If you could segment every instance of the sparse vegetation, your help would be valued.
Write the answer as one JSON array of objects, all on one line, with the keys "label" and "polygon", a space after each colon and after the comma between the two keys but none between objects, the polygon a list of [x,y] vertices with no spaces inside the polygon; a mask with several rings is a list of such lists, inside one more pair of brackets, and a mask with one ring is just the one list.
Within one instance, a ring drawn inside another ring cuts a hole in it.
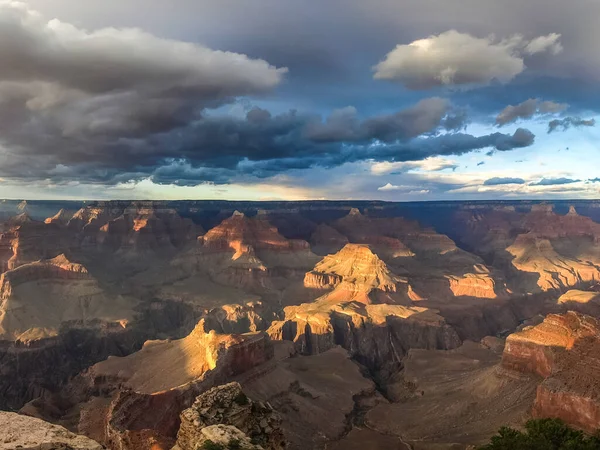
[{"label": "sparse vegetation", "polygon": [[216,443],[210,440],[205,441],[202,446],[199,450],[244,450],[239,440],[233,439],[225,446],[222,444]]},{"label": "sparse vegetation", "polygon": [[242,447],[239,440],[231,440],[228,444],[228,449],[231,450],[242,450]]},{"label": "sparse vegetation", "polygon": [[216,443],[211,440],[206,440],[202,445],[201,450],[226,450],[224,446],[221,444]]},{"label": "sparse vegetation", "polygon": [[558,419],[538,419],[528,421],[525,426],[525,430],[521,431],[508,427],[502,427],[495,436],[491,438],[490,443],[479,448],[479,450],[600,450],[600,432],[593,436],[587,435],[581,431],[573,429]]},{"label": "sparse vegetation", "polygon": [[246,405],[249,403],[249,400],[247,396],[242,392],[241,392],[234,398],[234,402],[239,405],[241,406]]}]

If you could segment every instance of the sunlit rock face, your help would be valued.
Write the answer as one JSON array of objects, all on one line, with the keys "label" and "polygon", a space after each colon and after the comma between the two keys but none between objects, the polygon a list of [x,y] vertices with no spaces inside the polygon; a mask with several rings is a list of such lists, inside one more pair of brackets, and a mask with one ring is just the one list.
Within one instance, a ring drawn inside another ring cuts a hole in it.
[{"label": "sunlit rock face", "polygon": [[348,215],[331,223],[331,227],[347,238],[349,242],[368,245],[394,272],[408,278],[413,299],[430,300],[434,302],[447,301],[457,296],[463,296],[479,298],[496,298],[505,294],[504,280],[499,273],[493,273],[479,257],[458,248],[448,236],[437,233],[433,229],[421,227],[416,221],[411,221],[401,217],[380,218],[368,216],[353,208]]},{"label": "sunlit rock face", "polygon": [[595,285],[593,290],[570,290],[566,292],[558,298],[557,303],[560,307],[586,314],[596,317],[600,317],[600,292],[598,292],[599,286]]},{"label": "sunlit rock face", "polygon": [[[190,407],[197,395],[216,384],[225,382],[229,379],[267,361],[273,357],[273,348],[267,336],[260,333],[244,335],[226,335],[205,331],[205,322],[201,320],[191,334],[180,340],[148,341],[140,351],[123,358],[112,357],[95,365],[83,376],[81,384],[88,395],[88,399],[80,414],[80,427],[87,435],[96,436],[99,441],[114,449],[152,449],[157,442],[165,448],[173,446],[179,425],[179,415],[185,409]],[[98,423],[107,423],[106,427],[98,428]],[[98,403],[105,406],[99,409]]]},{"label": "sunlit rock face", "polygon": [[568,423],[592,432],[600,428],[600,341],[600,321],[592,317],[573,312],[562,315],[549,314],[541,324],[510,335],[507,340],[502,361],[503,367],[522,372],[536,374],[544,378],[538,388],[532,414],[537,417],[557,417]]},{"label": "sunlit rock face", "polygon": [[310,354],[318,354],[340,344],[375,368],[389,362],[399,362],[404,355],[404,349],[413,346],[428,348],[451,348],[459,344],[458,336],[434,310],[412,306],[413,295],[407,280],[392,273],[384,262],[366,245],[348,244],[335,255],[326,256],[305,278],[305,285],[312,288],[332,290],[313,302],[284,308],[285,319],[272,324],[268,332],[272,338],[290,340],[295,342],[300,352]]},{"label": "sunlit rock face", "polygon": [[[408,291],[407,280],[393,274],[382,260],[366,245],[347,244],[344,248],[334,255],[327,256],[315,266],[313,270],[305,275],[305,286],[323,289],[332,287],[348,292],[346,300],[352,300],[354,293],[368,295],[376,291],[380,291],[373,296],[386,293],[394,294],[403,290]],[[407,303],[410,299],[398,299]],[[370,302],[366,298],[362,298],[365,303]],[[374,302],[378,300],[373,298]]]},{"label": "sunlit rock face", "polygon": [[0,230],[0,271],[4,271],[14,269],[24,264],[36,261],[40,259],[52,258],[65,251],[68,239],[56,224],[47,224],[32,219],[24,213],[7,221]]},{"label": "sunlit rock face", "polygon": [[[390,399],[402,398],[402,378],[409,372],[422,382],[426,392],[422,406],[399,405],[385,425],[402,437],[399,423],[415,426],[414,442],[441,430],[450,437],[439,442],[453,443],[482,429],[488,434],[503,424],[501,415],[488,414],[495,402],[529,413],[541,378],[534,414],[560,417],[588,430],[596,424],[594,377],[585,367],[595,367],[594,356],[579,344],[590,339],[585,320],[556,322],[551,328],[571,331],[549,332],[551,346],[541,345],[534,338],[509,337],[503,368],[496,367],[505,337],[526,324],[539,324],[537,317],[570,309],[600,317],[600,304],[596,290],[597,224],[562,204],[559,215],[548,206],[444,203],[427,205],[338,202],[221,203],[216,202],[104,202],[81,205],[55,205],[42,216],[34,203],[0,226],[0,398],[0,406],[64,424],[113,449],[170,449],[175,443],[182,411],[190,407],[198,395],[215,386],[237,380],[252,399],[269,404],[283,416],[282,430],[293,449],[319,448],[341,438],[336,449],[350,445],[351,422],[364,416],[362,396],[377,396],[374,383]],[[452,428],[454,401],[466,417],[478,419],[463,427]],[[214,424],[200,429],[201,436],[236,435],[231,429],[201,431],[214,426],[234,427],[246,435],[237,425]],[[569,355],[577,355],[587,366],[572,362],[578,373],[571,372],[562,361]],[[443,419],[439,428],[432,425],[438,410]],[[428,410],[427,420],[408,420]],[[509,418],[519,425],[516,409]],[[377,417],[385,417],[390,410],[383,408]],[[369,428],[368,438],[379,432]],[[275,348],[286,354],[274,356]]]},{"label": "sunlit rock face", "polygon": [[53,216],[49,217],[44,220],[44,223],[49,224],[67,225],[70,219],[74,216],[75,212],[62,208]]},{"label": "sunlit rock face", "polygon": [[311,252],[308,242],[301,240],[284,238],[264,217],[250,218],[236,211],[232,216],[210,230],[204,235],[198,238],[198,246],[185,257],[180,258],[181,264],[188,269],[208,273],[213,280],[223,285],[234,286],[254,292],[283,289],[286,284],[285,279],[299,279],[320,258]]},{"label": "sunlit rock face", "polygon": [[513,207],[499,207],[473,211],[465,209],[456,213],[454,218],[457,232],[461,240],[493,265],[504,270],[514,292],[533,292],[557,290],[563,290],[596,282],[600,279],[598,264],[600,260],[600,225],[588,217],[579,215],[572,205],[566,215],[555,214],[552,204],[539,204],[530,206],[529,211],[518,211]]}]

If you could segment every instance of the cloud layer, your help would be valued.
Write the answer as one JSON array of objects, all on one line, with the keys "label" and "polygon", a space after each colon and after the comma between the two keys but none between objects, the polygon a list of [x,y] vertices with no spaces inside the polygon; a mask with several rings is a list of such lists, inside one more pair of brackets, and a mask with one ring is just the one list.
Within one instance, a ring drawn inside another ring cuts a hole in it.
[{"label": "cloud layer", "polygon": [[43,179],[58,183],[77,181],[87,183],[115,184],[148,179],[160,184],[195,185],[206,182],[217,183],[272,177],[290,170],[317,167],[333,167],[350,162],[369,160],[395,162],[420,161],[433,156],[463,154],[477,149],[490,148],[501,151],[530,146],[534,140],[533,133],[521,128],[512,133],[475,136],[463,132],[468,120],[466,111],[439,97],[426,98],[392,112],[362,118],[354,106],[336,110],[323,121],[319,115],[291,111],[275,115],[263,108],[251,108],[243,118],[214,110],[241,97],[268,93],[281,83],[287,70],[241,54],[212,50],[200,45],[160,38],[137,29],[106,28],[91,32],[57,20],[46,21],[22,4],[1,2],[0,9],[0,177],[22,181]]},{"label": "cloud layer", "polygon": [[548,134],[558,130],[566,131],[568,129],[572,127],[591,127],[595,126],[595,119],[584,119],[577,117],[568,117],[561,119],[555,119],[549,122],[548,127]]},{"label": "cloud layer", "polygon": [[515,122],[519,119],[529,119],[538,114],[548,114],[561,112],[568,108],[567,104],[558,103],[550,101],[542,101],[538,99],[529,99],[517,105],[509,105],[500,112],[496,118],[496,124],[500,126]]},{"label": "cloud layer", "polygon": [[520,35],[514,35],[498,41],[492,36],[480,38],[453,30],[414,41],[406,45],[401,44],[386,55],[385,59],[375,66],[375,78],[401,83],[410,89],[421,90],[438,86],[486,84],[492,81],[508,82],[526,69],[525,58],[541,53],[557,54],[561,52],[560,35],[554,33],[527,41]]},{"label": "cloud layer", "polygon": [[151,9],[141,0],[90,2],[71,0],[27,0],[60,20],[47,20],[24,4],[0,0],[0,191],[7,192],[6,185],[59,186],[66,192],[79,182],[78,192],[135,190],[135,186],[156,186],[154,192],[193,192],[194,185],[220,193],[255,185],[292,193],[301,188],[303,197],[324,179],[332,183],[313,195],[373,198],[462,198],[466,196],[523,196],[598,191],[598,184],[587,182],[595,176],[595,117],[600,101],[600,59],[590,44],[600,38],[595,18],[600,6],[558,4],[551,8],[537,0],[531,5],[515,0],[499,7],[475,0],[460,0],[462,8],[443,0],[409,2],[334,0],[309,7],[298,1],[256,0],[256,8],[241,15],[235,2],[199,2],[176,0],[176,7],[155,4]]}]

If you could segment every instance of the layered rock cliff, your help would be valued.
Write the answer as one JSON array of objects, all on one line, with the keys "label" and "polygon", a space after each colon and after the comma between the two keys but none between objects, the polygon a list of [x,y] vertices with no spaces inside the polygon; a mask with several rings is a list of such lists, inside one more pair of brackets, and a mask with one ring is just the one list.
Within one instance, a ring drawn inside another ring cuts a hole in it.
[{"label": "layered rock cliff", "polygon": [[537,417],[557,417],[568,423],[592,432],[600,428],[600,341],[600,320],[573,311],[562,315],[549,314],[542,323],[533,327],[528,327],[508,337],[501,364],[507,368],[521,372],[536,374],[544,378],[538,387],[532,413]]},{"label": "layered rock cliff", "polygon": [[548,204],[531,205],[529,211],[517,210],[513,207],[498,207],[481,210],[471,210],[465,209],[456,213],[455,217],[456,231],[461,241],[495,267],[504,271],[513,291],[522,293],[555,290],[563,290],[595,282],[600,278],[600,225],[588,217],[579,216],[572,204],[568,213],[564,215],[554,213],[552,205]]},{"label": "layered rock cliff", "polygon": [[[113,449],[124,450],[150,450],[154,444],[167,448],[173,445],[179,426],[179,415],[185,409],[190,407],[196,397],[205,390],[267,361],[273,356],[273,349],[268,337],[263,334],[237,335],[218,335],[213,331],[205,332],[204,321],[200,321],[192,333],[183,339],[171,341],[150,341],[138,352],[124,358],[113,357],[92,367],[84,378],[87,392],[101,394],[92,396],[81,409],[79,429]],[[163,367],[169,367],[169,371],[164,371]]]},{"label": "layered rock cliff", "polygon": [[394,275],[383,261],[365,245],[347,244],[339,253],[325,257],[305,278],[305,284],[313,288],[333,289],[313,302],[284,308],[284,320],[274,322],[268,331],[272,338],[294,341],[300,353],[317,354],[339,345],[347,349],[357,358],[374,369],[386,364],[399,363],[407,350],[412,347],[431,348],[453,348],[461,343],[457,335],[434,310],[412,306],[412,292],[406,279]]},{"label": "layered rock cliff", "polygon": [[29,342],[58,335],[61,329],[67,327],[92,327],[104,324],[113,324],[125,328],[134,316],[133,309],[137,301],[119,296],[110,296],[105,293],[83,265],[72,262],[63,254],[52,259],[39,261],[23,265],[0,276],[0,339],[12,341]]}]

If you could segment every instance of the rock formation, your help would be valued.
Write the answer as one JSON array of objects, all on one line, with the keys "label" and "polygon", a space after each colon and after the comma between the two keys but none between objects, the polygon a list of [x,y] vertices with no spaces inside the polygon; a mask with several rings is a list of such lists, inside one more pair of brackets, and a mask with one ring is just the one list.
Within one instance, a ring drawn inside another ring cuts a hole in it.
[{"label": "rock formation", "polygon": [[276,355],[273,361],[250,370],[237,378],[242,386],[245,393],[251,398],[271,405],[282,417],[282,429],[290,450],[318,449],[323,448],[326,442],[339,439],[345,435],[351,425],[351,418],[366,403],[373,404],[386,401],[377,393],[374,382],[364,377],[360,366],[351,360],[347,351],[339,347],[333,348],[321,354],[309,356],[295,355],[287,342],[275,342]]},{"label": "rock formation", "polygon": [[[599,317],[600,224],[598,202],[430,202],[421,204],[382,202],[222,202],[218,201],[154,202],[29,202],[21,211],[17,202],[0,202],[0,283],[0,408],[18,410],[57,423],[115,450],[170,450],[180,429],[198,445],[207,440],[222,444],[234,440],[268,450],[270,443],[251,439],[259,432],[250,419],[239,421],[248,409],[236,404],[204,413],[205,399],[193,406],[196,398],[214,387],[237,380],[254,405],[272,406],[282,417],[281,430],[291,449],[352,449],[371,441],[381,448],[466,445],[480,443],[505,422],[519,426],[532,410],[534,415],[560,417],[589,431],[597,425],[596,352],[594,319],[578,315],[540,317],[569,310]],[[498,363],[506,335],[508,339],[502,366]]]},{"label": "rock formation", "polygon": [[176,444],[180,450],[196,450],[209,436],[205,428],[222,425],[231,426],[240,431],[254,444],[266,450],[282,450],[287,446],[281,428],[281,417],[268,403],[256,402],[246,396],[238,382],[234,382],[225,385],[217,386],[198,396],[191,407],[183,411],[181,415],[181,425],[178,432]]},{"label": "rock formation", "polygon": [[365,245],[349,244],[336,254],[325,257],[305,278],[305,283],[309,288],[333,289],[313,302],[284,308],[285,320],[272,323],[268,331],[272,338],[294,341],[300,352],[310,354],[321,353],[339,344],[372,368],[378,368],[385,364],[399,363],[406,349],[414,346],[428,348],[451,348],[459,345],[460,341],[454,330],[445,324],[444,320],[435,311],[420,307],[411,306],[412,292],[406,280],[393,274],[384,262]]},{"label": "rock formation", "polygon": [[340,301],[347,301],[355,300],[365,304],[376,303],[409,304],[412,299],[407,280],[393,274],[382,260],[365,245],[347,244],[344,248],[334,255],[327,256],[306,274],[304,282],[306,287],[320,289],[336,289],[328,296],[329,302],[338,297]]},{"label": "rock formation", "polygon": [[348,239],[352,243],[366,244],[398,274],[408,277],[414,297],[439,302],[447,301],[456,296],[465,296],[479,298],[494,298],[504,294],[504,283],[501,277],[486,267],[481,259],[459,248],[448,236],[437,233],[432,228],[423,228],[416,222],[399,217],[383,218],[370,217],[362,214],[357,210],[352,210],[349,215],[331,223],[332,227]]},{"label": "rock formation", "polygon": [[104,224],[99,231],[98,243],[102,249],[120,253],[120,257],[127,257],[138,258],[144,254],[166,252],[172,251],[196,239],[198,235],[203,233],[202,229],[194,224],[191,220],[181,218],[175,210],[167,208],[156,209],[141,202],[134,202],[124,210],[122,214]]},{"label": "rock formation", "polygon": [[[105,393],[99,397],[93,397],[81,409],[79,429],[113,449],[125,450],[129,449],[150,450],[156,442],[165,448],[173,444],[179,425],[179,414],[185,409],[190,407],[197,395],[214,385],[228,381],[232,377],[268,361],[273,355],[272,344],[264,334],[236,335],[219,335],[212,331],[206,333],[204,321],[200,321],[192,333],[183,339],[170,341],[148,341],[139,352],[123,358],[112,357],[92,367],[84,378],[87,391]],[[104,423],[104,426],[98,427],[98,423]]]},{"label": "rock formation", "polygon": [[68,246],[64,235],[56,224],[47,224],[33,220],[24,213],[6,222],[4,231],[0,232],[0,272],[17,268],[21,265],[43,259],[52,258],[65,251]]},{"label": "rock formation", "polygon": [[319,224],[310,237],[310,242],[311,248],[313,252],[319,255],[325,255],[335,253],[342,249],[348,242],[348,238],[339,232],[334,228],[326,224]]},{"label": "rock formation", "polygon": [[39,419],[8,412],[0,412],[0,450],[56,450],[60,449],[69,450],[102,450],[102,446],[96,442],[86,437],[75,434],[60,426],[50,424]]},{"label": "rock formation", "polygon": [[557,302],[559,306],[572,310],[593,316],[594,317],[600,317],[600,292],[598,292],[598,286],[594,286],[594,290],[589,290],[585,291],[581,290],[570,290],[560,296]]},{"label": "rock formation", "polygon": [[52,259],[39,261],[23,265],[0,276],[0,339],[26,343],[58,335],[63,327],[92,327],[104,324],[113,324],[119,327],[126,327],[128,322],[132,320],[135,301],[119,296],[108,296],[100,287],[84,266],[72,262],[63,254]]},{"label": "rock formation", "polygon": [[600,225],[588,217],[580,216],[572,206],[566,216],[554,213],[552,205],[533,205],[529,212],[520,212],[512,208],[495,207],[481,211],[463,210],[455,215],[456,232],[460,235],[460,240],[494,266],[504,271],[513,291],[525,293],[538,291],[563,290],[595,282],[600,278],[598,266],[600,262]]},{"label": "rock formation", "polygon": [[46,218],[44,221],[47,224],[56,224],[66,226],[70,219],[73,217],[74,213],[70,212],[63,208],[58,211],[54,216]]},{"label": "rock formation", "polygon": [[[183,447],[195,450],[203,448],[216,448],[220,449],[235,448],[243,450],[263,450],[263,447],[254,444],[252,440],[243,432],[234,426],[218,424],[204,427],[195,434],[190,442],[194,445]],[[175,445],[172,450],[179,450],[183,448],[179,445]]]},{"label": "rock formation", "polygon": [[537,380],[506,376],[499,368],[500,354],[482,345],[467,341],[460,348],[448,351],[411,349],[404,361],[404,369],[395,375],[394,382],[389,384],[387,394],[396,401],[392,403],[381,403],[366,413],[365,426],[386,436],[397,436],[414,448],[466,449],[486,442],[502,426],[521,426],[528,417],[536,390]]},{"label": "rock formation", "polygon": [[600,428],[600,320],[574,312],[568,312],[563,315],[548,315],[542,323],[536,326],[528,327],[508,337],[501,365],[512,370],[539,375],[544,379],[538,387],[533,409],[534,417],[557,417],[568,423],[592,432]]},{"label": "rock formation", "polygon": [[300,287],[303,274],[318,261],[318,257],[311,252],[309,244],[302,240],[287,240],[264,218],[250,218],[236,211],[233,215],[198,239],[198,247],[192,250],[178,260],[177,264],[189,273],[207,273],[211,280],[221,285],[237,287],[246,291],[260,294],[267,293],[273,294],[296,286]]}]

